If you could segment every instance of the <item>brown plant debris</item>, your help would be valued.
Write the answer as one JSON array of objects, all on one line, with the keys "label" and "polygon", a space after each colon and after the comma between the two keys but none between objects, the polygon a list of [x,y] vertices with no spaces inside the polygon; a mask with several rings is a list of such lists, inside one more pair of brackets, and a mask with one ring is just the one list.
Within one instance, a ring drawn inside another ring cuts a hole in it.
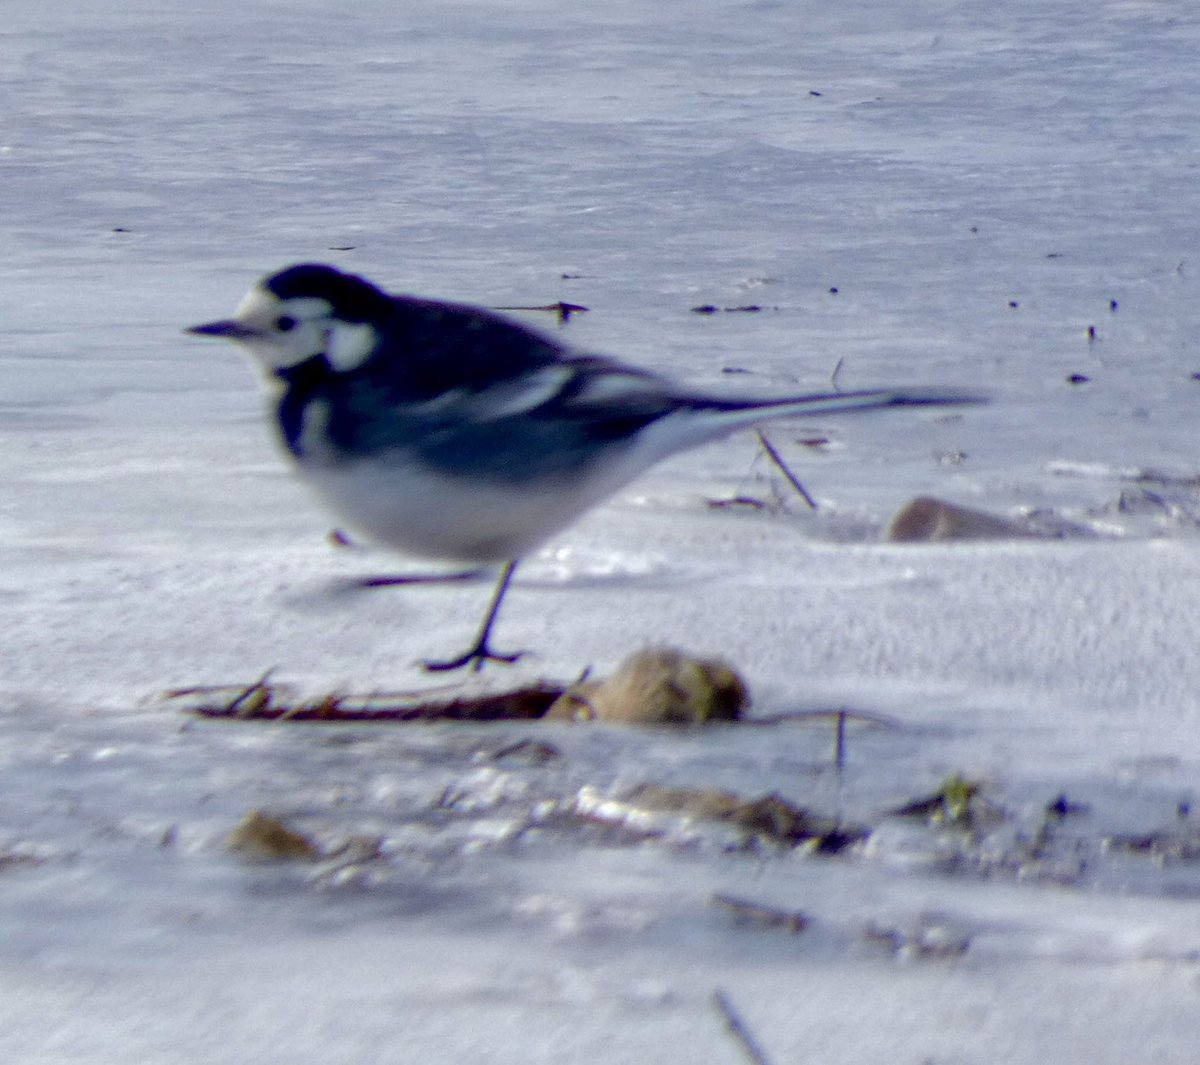
[{"label": "brown plant debris", "polygon": [[1119,833],[1106,836],[1103,841],[1103,847],[1106,852],[1116,852],[1145,857],[1162,865],[1179,862],[1194,862],[1200,859],[1200,833],[1194,826],[1187,825],[1178,827],[1174,826],[1142,833]]},{"label": "brown plant debris", "polygon": [[761,313],[764,308],[760,305],[752,304],[733,306],[718,306],[714,304],[704,304],[691,307],[691,312],[702,315],[712,315],[720,313]]},{"label": "brown plant debris", "polygon": [[912,800],[891,811],[892,816],[922,819],[933,825],[958,827],[971,831],[985,830],[1006,821],[1005,812],[982,796],[982,784],[955,773],[946,778],[932,794]]},{"label": "brown plant debris", "polygon": [[961,957],[969,950],[971,939],[968,933],[945,922],[934,920],[920,920],[911,927],[904,928],[872,924],[863,929],[862,937],[867,943],[882,947],[899,958],[910,959],[945,959]]},{"label": "brown plant debris", "polygon": [[285,686],[269,684],[265,677],[249,685],[181,688],[166,692],[168,699],[189,699],[191,712],[203,717],[251,720],[279,720],[337,722],[376,722],[451,721],[480,722],[510,720],[530,720],[542,717],[563,691],[562,687],[535,685],[504,692],[473,695],[438,695],[434,693],[383,693],[361,696],[333,693],[297,702]]},{"label": "brown plant debris", "polygon": [[479,760],[496,761],[513,761],[531,765],[544,765],[562,760],[563,754],[556,746],[544,742],[526,738],[508,744],[479,756]]},{"label": "brown plant debris", "polygon": [[339,722],[492,721],[551,719],[575,721],[611,721],[629,724],[703,724],[738,720],[750,701],[746,685],[733,669],[719,660],[695,658],[675,649],[657,649],[630,656],[608,680],[579,682],[571,687],[542,683],[501,692],[464,694],[461,689],[451,688],[404,693],[375,693],[363,696],[336,692],[300,699],[285,685],[270,683],[270,671],[249,684],[183,687],[164,692],[167,699],[186,701],[188,711],[206,718]]},{"label": "brown plant debris", "polygon": [[792,934],[798,934],[806,929],[810,922],[809,916],[800,911],[790,911],[716,892],[711,899],[711,903],[728,911],[738,923],[766,928],[780,929]]},{"label": "brown plant debris", "polygon": [[19,848],[0,850],[0,872],[5,872],[11,869],[39,866],[45,862],[46,858],[32,851]]},{"label": "brown plant debris", "polygon": [[748,837],[784,846],[794,847],[804,845],[822,853],[835,853],[866,837],[867,830],[841,824],[834,819],[813,814],[788,802],[774,793],[749,800],[735,794],[715,789],[674,788],[646,783],[625,797],[623,805],[631,811],[654,812],[679,815],[727,824],[743,832]]},{"label": "brown plant debris", "polygon": [[769,505],[765,501],[751,496],[739,495],[734,497],[724,498],[710,498],[705,500],[706,504],[710,509],[731,510],[742,509],[758,511],[767,509]]}]

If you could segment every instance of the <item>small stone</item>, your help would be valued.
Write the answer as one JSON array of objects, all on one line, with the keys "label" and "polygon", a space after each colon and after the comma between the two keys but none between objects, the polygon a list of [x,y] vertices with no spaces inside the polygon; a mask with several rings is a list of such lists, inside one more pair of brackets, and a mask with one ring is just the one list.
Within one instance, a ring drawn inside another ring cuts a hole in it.
[{"label": "small stone", "polygon": [[886,539],[891,542],[902,543],[933,542],[962,540],[1017,539],[1034,537],[1035,533],[1028,528],[1002,517],[949,503],[930,497],[918,497],[906,504],[895,516],[886,534]]},{"label": "small stone", "polygon": [[247,814],[231,833],[227,849],[252,859],[284,860],[291,859],[315,860],[320,857],[320,850],[304,836],[288,828],[278,819],[258,809]]},{"label": "small stone", "polygon": [[608,680],[583,682],[572,686],[551,706],[545,718],[578,721],[610,721],[631,724],[698,724],[737,720],[749,702],[748,689],[738,674],[723,661],[695,659],[675,649],[659,649],[640,653],[628,658]]}]

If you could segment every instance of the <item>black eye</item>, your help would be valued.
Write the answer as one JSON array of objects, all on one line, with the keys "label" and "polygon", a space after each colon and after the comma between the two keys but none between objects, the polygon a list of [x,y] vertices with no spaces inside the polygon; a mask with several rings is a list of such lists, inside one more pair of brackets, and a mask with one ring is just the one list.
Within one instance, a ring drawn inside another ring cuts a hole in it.
[{"label": "black eye", "polygon": [[275,324],[277,329],[281,332],[288,332],[295,328],[298,323],[296,319],[288,315],[283,315],[278,318]]}]

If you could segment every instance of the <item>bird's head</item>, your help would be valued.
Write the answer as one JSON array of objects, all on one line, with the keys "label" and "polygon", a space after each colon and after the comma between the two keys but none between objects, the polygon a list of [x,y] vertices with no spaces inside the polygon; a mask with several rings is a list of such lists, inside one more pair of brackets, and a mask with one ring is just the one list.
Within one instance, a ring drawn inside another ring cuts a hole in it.
[{"label": "bird's head", "polygon": [[300,264],[260,280],[250,289],[231,317],[188,328],[188,334],[228,339],[243,345],[267,373],[274,374],[291,368],[323,354],[335,370],[352,369],[366,359],[377,346],[380,328],[387,315],[389,296],[364,279],[321,264]]}]

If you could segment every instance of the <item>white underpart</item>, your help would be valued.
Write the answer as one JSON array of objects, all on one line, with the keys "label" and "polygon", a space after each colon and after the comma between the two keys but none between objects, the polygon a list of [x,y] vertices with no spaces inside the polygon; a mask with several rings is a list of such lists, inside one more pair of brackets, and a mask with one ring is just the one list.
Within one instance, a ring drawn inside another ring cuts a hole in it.
[{"label": "white underpart", "polygon": [[301,466],[300,473],[325,504],[354,530],[382,544],[411,554],[467,562],[501,562],[524,557],[664,456],[722,432],[711,425],[702,432],[672,418],[650,426],[629,449],[610,451],[607,462],[571,481],[555,479],[542,485],[528,482],[477,482],[451,477],[405,458],[404,452],[394,451],[382,457],[333,466]]},{"label": "white underpart", "polygon": [[503,562],[525,556],[609,493],[583,484],[543,491],[491,483],[471,484],[445,477],[424,467],[361,459],[351,467],[321,467],[305,471],[306,479],[326,505],[355,531],[381,544],[413,555],[474,563]]}]

